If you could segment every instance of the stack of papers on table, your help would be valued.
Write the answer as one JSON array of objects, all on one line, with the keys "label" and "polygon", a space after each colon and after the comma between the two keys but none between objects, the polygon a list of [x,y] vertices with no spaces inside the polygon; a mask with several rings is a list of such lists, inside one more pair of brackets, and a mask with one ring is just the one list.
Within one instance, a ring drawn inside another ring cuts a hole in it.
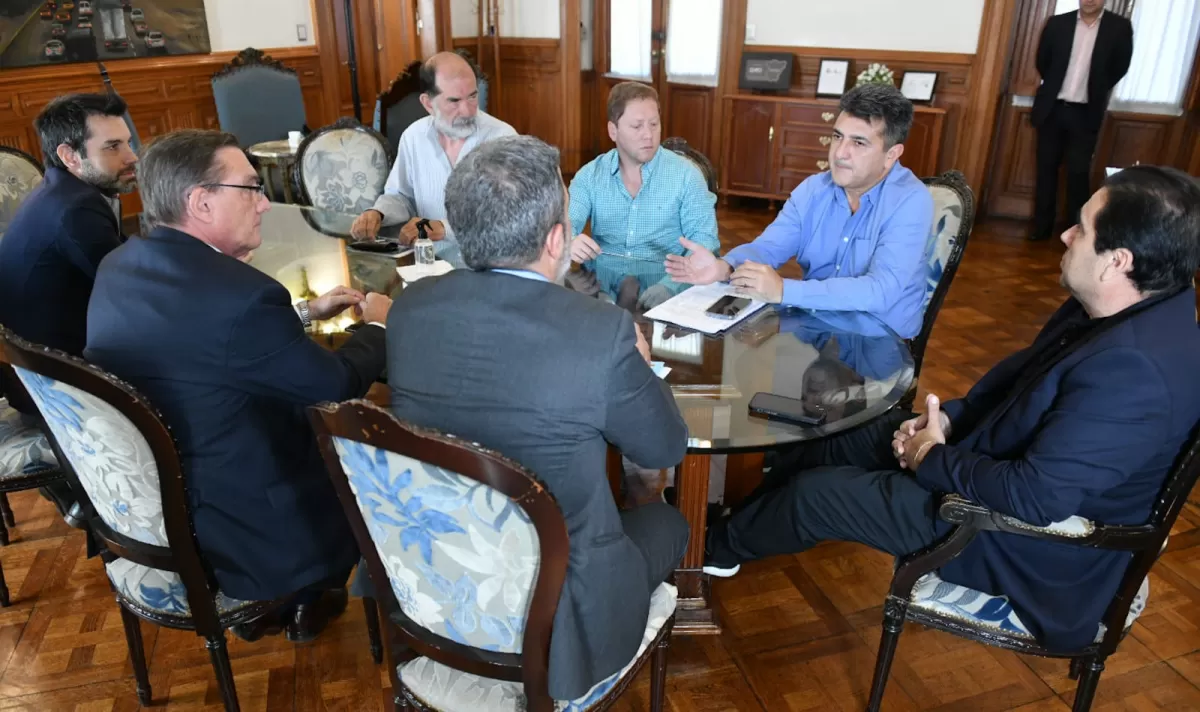
[{"label": "stack of papers on table", "polygon": [[706,313],[707,309],[720,298],[726,295],[738,296],[734,287],[726,283],[718,283],[701,286],[693,286],[660,305],[646,312],[645,317],[652,320],[665,322],[707,334],[715,334],[729,329],[764,307],[766,303],[755,299],[733,319],[718,318]]},{"label": "stack of papers on table", "polygon": [[450,262],[442,260],[436,260],[432,265],[409,265],[396,268],[399,275],[404,282],[410,284],[424,277],[437,276],[448,273],[454,269]]}]

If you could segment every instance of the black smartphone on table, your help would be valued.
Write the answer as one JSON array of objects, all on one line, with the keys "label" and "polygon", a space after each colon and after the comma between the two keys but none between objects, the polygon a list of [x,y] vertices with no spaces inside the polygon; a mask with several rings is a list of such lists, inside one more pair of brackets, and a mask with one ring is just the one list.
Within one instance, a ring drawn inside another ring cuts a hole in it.
[{"label": "black smartphone on table", "polygon": [[734,295],[725,295],[708,307],[706,313],[711,316],[724,319],[733,319],[744,309],[750,305],[752,300],[745,297],[738,297]]},{"label": "black smartphone on table", "polygon": [[812,413],[811,408],[807,408],[802,400],[759,391],[752,398],[749,405],[749,409],[752,415],[799,425],[816,426],[823,424],[826,418],[826,414],[822,409]]}]

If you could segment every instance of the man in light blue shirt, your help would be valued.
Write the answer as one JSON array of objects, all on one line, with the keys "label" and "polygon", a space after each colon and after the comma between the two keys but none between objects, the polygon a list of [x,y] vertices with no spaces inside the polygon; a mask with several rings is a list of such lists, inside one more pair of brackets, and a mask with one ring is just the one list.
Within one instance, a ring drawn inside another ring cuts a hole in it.
[{"label": "man in light blue shirt", "polygon": [[[576,235],[571,248],[572,259],[594,273],[600,289],[623,306],[631,307],[635,297],[637,308],[650,309],[686,287],[674,281],[662,267],[666,254],[686,254],[679,237],[683,236],[710,253],[718,248],[715,196],[709,191],[703,174],[689,159],[662,147],[658,96],[654,88],[635,82],[624,82],[612,88],[608,102],[608,132],[617,147],[580,168],[570,185],[570,219]],[[590,217],[593,236],[581,234]]]},{"label": "man in light blue shirt", "polygon": [[[693,285],[730,280],[739,293],[772,303],[818,310],[859,311],[876,316],[904,339],[916,336],[921,328],[934,204],[928,188],[910,171],[898,163],[913,119],[913,105],[893,85],[867,84],[853,89],[843,95],[829,150],[830,171],[806,178],[792,193],[779,215],[754,242],[733,249],[722,259],[683,238],[680,243],[691,252],[690,256],[667,255],[666,272],[676,280]],[[804,271],[803,279],[782,279],[775,269],[794,257]]]}]

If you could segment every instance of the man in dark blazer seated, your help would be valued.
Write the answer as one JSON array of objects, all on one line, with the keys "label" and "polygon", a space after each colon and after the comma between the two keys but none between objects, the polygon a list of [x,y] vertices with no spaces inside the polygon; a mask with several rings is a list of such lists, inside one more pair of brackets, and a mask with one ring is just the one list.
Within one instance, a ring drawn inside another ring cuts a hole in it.
[{"label": "man in dark blazer seated", "polygon": [[[34,120],[47,167],[45,178],[23,202],[0,242],[0,322],[27,340],[79,356],[85,344],[87,306],[97,268],[102,258],[122,242],[117,195],[136,189],[135,168],[137,157],[130,145],[131,134],[123,118],[127,106],[118,96],[102,94],[74,94],[53,99]],[[31,403],[14,400],[14,407],[31,414],[36,412]]]},{"label": "man in dark blazer seated", "polygon": [[647,622],[651,593],[680,563],[688,538],[688,525],[678,510],[662,502],[618,512],[605,474],[607,442],[644,467],[664,468],[682,461],[688,433],[669,388],[649,367],[649,347],[627,311],[561,287],[570,262],[570,224],[557,150],[530,136],[500,138],[478,147],[455,167],[446,186],[446,208],[469,269],[419,281],[399,295],[389,317],[388,354],[393,410],[402,419],[481,443],[522,463],[544,482],[563,510],[570,541],[569,565],[556,615],[550,653],[549,694],[558,699],[575,699],[631,661],[638,648]]},{"label": "man in dark blazer seated", "polygon": [[[294,309],[285,286],[244,262],[261,242],[261,217],[270,207],[259,178],[231,134],[188,129],[163,136],[146,149],[138,174],[149,235],[129,240],[101,262],[89,307],[86,358],[136,386],[161,410],[177,439],[189,491],[198,543],[223,592],[237,599],[270,600],[300,592],[286,622],[289,639],[308,640],[346,605],[345,582],[359,555],[303,411],[308,405],[363,396],[384,368],[386,352],[384,326],[390,301],[378,294],[363,295],[341,287]],[[339,351],[328,351],[306,336],[304,321],[330,318],[351,305],[359,307],[366,322]],[[285,621],[260,621],[263,625],[234,631],[251,639]]]},{"label": "man in dark blazer seated", "polygon": [[1112,90],[1129,69],[1133,47],[1132,22],[1121,16],[1104,10],[1104,0],[1080,0],[1079,10],[1051,17],[1043,29],[1036,57],[1036,67],[1043,80],[1036,94],[1031,116],[1032,123],[1037,129],[1035,205],[1034,225],[1029,237],[1033,240],[1046,240],[1054,231],[1059,168],[1065,153],[1067,214],[1070,225],[1078,221],[1080,209],[1091,194],[1090,173],[1093,154]]},{"label": "man in dark blazer seated", "polygon": [[[1173,169],[1139,165],[1116,174],[1084,205],[1081,224],[1066,232],[1061,281],[1071,295],[1029,347],[1002,360],[962,398],[941,405],[931,394],[925,414],[898,413],[807,450],[800,471],[709,528],[705,571],[715,575],[734,575],[742,561],[805,550],[824,540],[857,541],[901,557],[944,538],[951,526],[935,519],[938,493],[956,493],[998,512],[1041,527],[1076,515],[1108,525],[1144,524],[1172,466],[1200,419],[1200,343],[1193,278],[1200,263],[1200,188],[1195,179]],[[1007,595],[1023,623],[1050,649],[1075,649],[1091,641],[1131,557],[1125,552],[1070,547],[985,531],[939,572],[944,580],[994,595]]]}]

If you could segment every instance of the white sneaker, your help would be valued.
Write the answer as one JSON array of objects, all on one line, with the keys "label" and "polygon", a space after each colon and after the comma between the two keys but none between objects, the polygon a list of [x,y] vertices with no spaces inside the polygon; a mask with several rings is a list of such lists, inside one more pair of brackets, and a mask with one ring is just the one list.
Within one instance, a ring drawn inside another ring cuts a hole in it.
[{"label": "white sneaker", "polygon": [[736,565],[724,568],[713,565],[703,565],[702,572],[711,576],[722,578],[728,578],[737,574],[740,569],[740,565]]}]

